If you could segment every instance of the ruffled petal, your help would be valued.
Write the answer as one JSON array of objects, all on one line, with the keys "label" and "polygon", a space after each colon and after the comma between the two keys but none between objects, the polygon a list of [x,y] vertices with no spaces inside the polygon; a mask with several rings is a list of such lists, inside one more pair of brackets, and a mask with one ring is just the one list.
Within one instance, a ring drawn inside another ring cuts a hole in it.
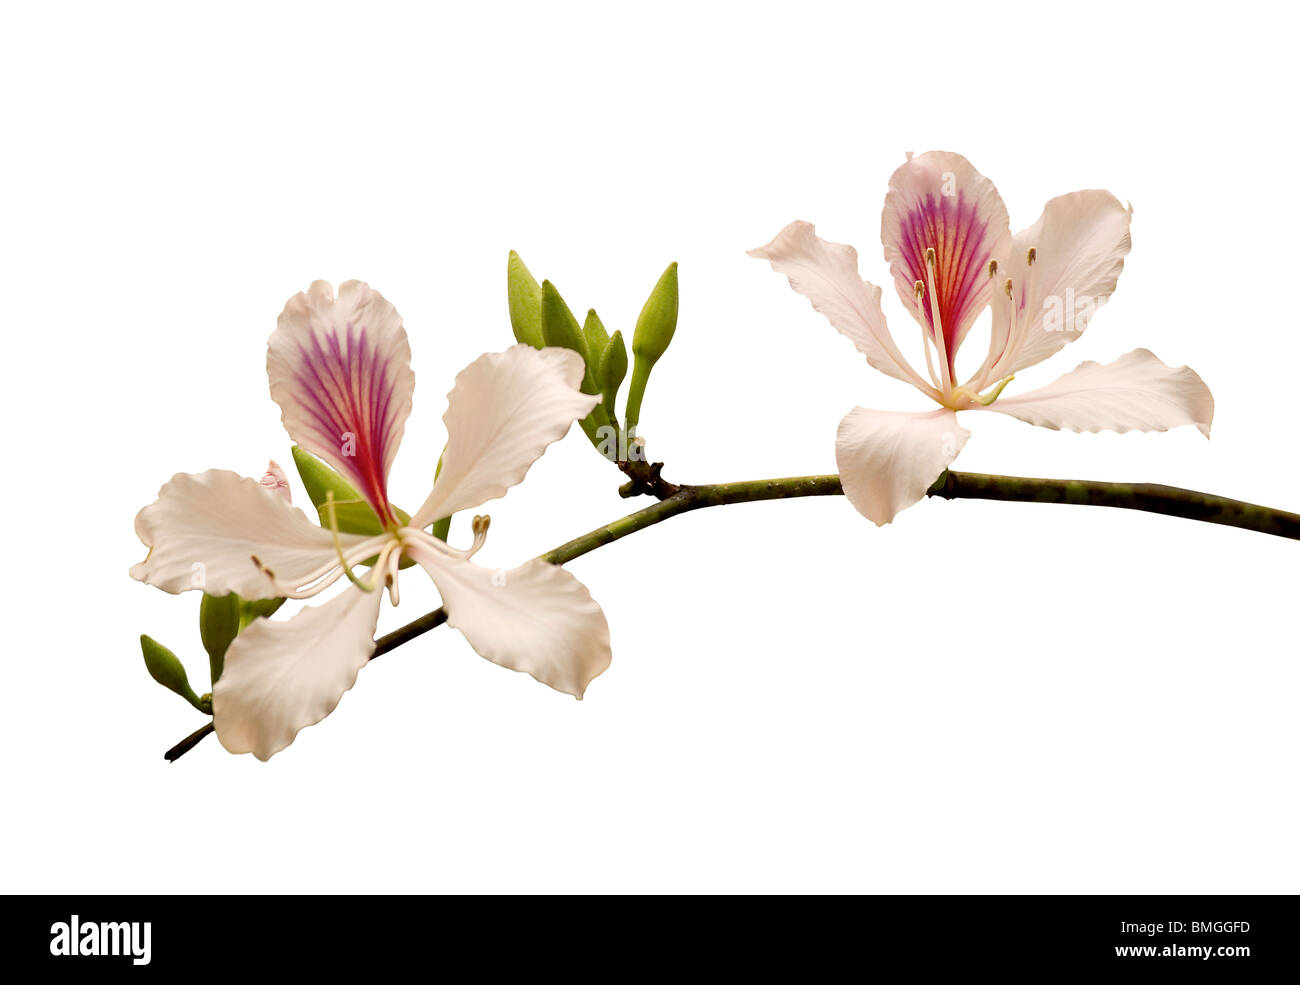
[{"label": "ruffled petal", "polygon": [[526,673],[552,688],[581,698],[588,684],[608,667],[612,658],[609,631],[603,612],[583,584],[562,568],[536,558],[515,569],[493,571],[420,545],[408,545],[408,554],[424,567],[437,586],[448,616],[448,624],[460,630],[478,653],[496,664]]},{"label": "ruffled petal", "polygon": [[235,638],[227,652],[223,672],[213,689],[213,717],[217,735],[225,748],[233,753],[252,753],[263,762],[290,744],[301,729],[319,722],[334,709],[374,650],[373,639],[382,591],[366,592],[350,587],[323,605],[305,608],[287,621],[258,619]]},{"label": "ruffled petal", "polygon": [[798,220],[788,225],[767,245],[748,251],[748,255],[769,261],[774,271],[787,277],[791,287],[810,301],[815,310],[824,315],[837,330],[850,339],[872,367],[896,379],[911,383],[930,396],[937,397],[936,391],[924,381],[901,354],[887,326],[880,302],[881,289],[859,277],[857,253],[853,247],[824,240],[818,237],[812,224]]},{"label": "ruffled petal", "polygon": [[442,458],[442,465],[432,492],[410,522],[412,527],[423,527],[442,518],[500,496],[523,479],[531,465],[551,443],[563,437],[575,420],[583,419],[602,398],[579,391],[585,370],[582,356],[568,349],[550,347],[539,350],[520,344],[500,353],[484,354],[460,372],[448,397],[448,409],[443,417],[449,437]]},{"label": "ruffled petal", "polygon": [[309,290],[289,300],[269,341],[267,365],[271,396],[281,408],[284,426],[294,441],[344,474],[366,497],[382,520],[395,518],[388,503],[386,481],[410,412],[414,383],[409,346],[399,313],[383,296],[358,280],[342,283],[336,300],[328,282],[316,281]]},{"label": "ruffled petal", "polygon": [[[892,175],[882,215],[882,244],[900,298],[937,342],[941,341],[951,369],[958,347],[990,299],[992,288],[988,270],[989,262],[1004,255],[1011,240],[1007,210],[995,186],[959,154],[934,151],[911,157]],[[925,254],[933,247],[936,256],[932,305],[930,277]],[[918,306],[915,286],[918,281],[924,285],[924,297]],[[942,340],[935,335],[935,307],[942,327]]]},{"label": "ruffled petal", "polygon": [[1082,432],[1112,431],[1161,431],[1192,423],[1208,438],[1214,411],[1214,399],[1200,376],[1187,366],[1171,368],[1146,349],[1137,349],[1107,365],[1088,360],[1055,382],[1022,395],[997,400],[985,409],[1006,414],[1038,426]]},{"label": "ruffled petal", "polygon": [[[268,490],[256,480],[223,470],[211,470],[197,474],[177,474],[160,489],[157,501],[141,510],[134,521],[137,535],[150,550],[146,560],[132,567],[130,576],[173,594],[196,589],[219,596],[234,592],[249,600],[273,598],[316,579],[338,559],[331,532],[319,527],[277,493]],[[346,552],[364,543],[367,538],[346,534],[339,537]]]},{"label": "ruffled petal", "polygon": [[268,464],[268,470],[259,482],[262,486],[280,496],[287,502],[292,502],[292,493],[285,471],[272,459]]},{"label": "ruffled petal", "polygon": [[969,437],[969,432],[960,426],[953,411],[946,409],[925,413],[908,413],[871,410],[857,407],[842,419],[837,433],[836,459],[845,495],[858,511],[878,525],[889,523],[897,513],[919,501],[934,482],[957,456]]},{"label": "ruffled petal", "polygon": [[990,354],[979,388],[1042,361],[1081,335],[1098,308],[1108,300],[1115,288],[1131,245],[1130,224],[1132,211],[1107,191],[1084,190],[1050,199],[1037,222],[1014,237],[1009,254],[1000,264],[993,300],[993,329]]}]

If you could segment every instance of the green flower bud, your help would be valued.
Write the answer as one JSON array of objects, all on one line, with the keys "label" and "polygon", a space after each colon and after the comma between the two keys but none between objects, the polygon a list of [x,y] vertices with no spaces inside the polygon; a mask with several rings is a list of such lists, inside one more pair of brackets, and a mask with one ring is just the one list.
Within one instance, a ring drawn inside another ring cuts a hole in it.
[{"label": "green flower bud", "polygon": [[[374,536],[385,531],[381,521],[362,494],[337,472],[318,458],[295,446],[292,453],[298,472],[317,511],[321,526],[329,526],[329,517],[326,508],[327,495],[331,490],[334,494],[335,514],[340,532]],[[411,517],[399,508],[392,507],[400,523],[407,524]]]},{"label": "green flower bud", "polygon": [[[542,330],[546,345],[566,348],[579,353],[587,363],[581,387],[582,392],[590,394],[600,393],[591,368],[592,358],[587,349],[586,337],[576,318],[552,283],[545,280],[542,285],[542,301],[541,312]],[[598,405],[579,423],[590,440],[599,450],[602,440],[601,429],[611,426],[610,416],[602,405]]]},{"label": "green flower bud", "polygon": [[635,357],[653,365],[665,352],[672,340],[677,325],[679,302],[677,263],[673,262],[667,268],[653,289],[638,318],[633,338],[633,352]]},{"label": "green flower bud", "polygon": [[638,318],[633,337],[634,364],[626,411],[628,432],[634,432],[639,420],[641,406],[651,369],[671,343],[677,325],[679,301],[677,263],[673,262],[667,268],[653,289]]},{"label": "green flower bud", "polygon": [[567,348],[580,353],[586,359],[588,354],[585,337],[577,320],[553,284],[548,280],[542,283],[541,320],[542,334],[546,345]]},{"label": "green flower bud", "polygon": [[239,628],[241,632],[257,619],[272,616],[287,600],[283,598],[274,598],[262,600],[240,600],[240,618]]},{"label": "green flower bud", "polygon": [[628,368],[628,358],[626,346],[620,331],[616,331],[606,344],[601,354],[597,372],[598,382],[603,395],[604,406],[611,419],[615,419],[615,400],[619,389],[626,376]]},{"label": "green flower bud", "polygon": [[241,599],[234,593],[219,597],[205,594],[200,604],[199,623],[201,640],[209,658],[211,683],[215,685],[222,673],[226,651],[241,629]]},{"label": "green flower bud", "polygon": [[[431,532],[434,537],[445,542],[449,534],[452,517],[448,516],[435,521],[431,528]],[[435,471],[435,485],[440,475],[445,454],[445,446],[444,451],[440,456]]]},{"label": "green flower bud", "polygon": [[508,297],[509,313],[513,332],[517,341],[541,349],[544,345],[541,322],[542,289],[516,252],[511,250],[508,261]]},{"label": "green flower bud", "polygon": [[140,641],[144,660],[147,670],[156,682],[184,698],[199,711],[206,711],[204,704],[192,689],[183,666],[174,653],[148,636],[141,634]]},{"label": "green flower bud", "polygon": [[583,332],[586,350],[589,355],[589,364],[593,373],[597,373],[600,358],[610,339],[609,334],[594,309],[589,309],[583,325]]}]

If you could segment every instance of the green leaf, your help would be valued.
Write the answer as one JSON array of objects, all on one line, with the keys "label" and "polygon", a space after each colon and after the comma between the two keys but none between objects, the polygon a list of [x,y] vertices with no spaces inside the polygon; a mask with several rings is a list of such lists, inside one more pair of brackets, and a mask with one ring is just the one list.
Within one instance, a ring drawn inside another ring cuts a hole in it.
[{"label": "green leaf", "polygon": [[600,358],[597,376],[603,396],[604,406],[611,419],[615,419],[615,399],[628,370],[628,358],[626,346],[620,331],[616,331],[603,348]]},{"label": "green leaf", "polygon": [[516,252],[511,250],[508,261],[508,302],[512,330],[517,341],[539,348],[545,345],[541,323],[542,289]]},{"label": "green leaf", "polygon": [[234,593],[219,597],[205,593],[200,604],[199,623],[201,640],[209,658],[211,683],[215,685],[223,670],[226,651],[241,629],[241,599]]},{"label": "green leaf", "polygon": [[671,343],[677,325],[679,301],[677,263],[673,262],[666,269],[648,298],[638,318],[633,337],[634,363],[626,410],[626,424],[629,432],[634,432],[639,421],[641,406],[651,369]]},{"label": "green leaf", "polygon": [[[383,524],[362,494],[336,471],[317,458],[296,445],[292,450],[293,458],[309,497],[317,510],[320,524],[329,527],[329,517],[326,506],[328,492],[334,492],[335,512],[340,532],[371,536],[385,532]],[[409,523],[410,515],[393,505],[393,510],[401,524]]]},{"label": "green leaf", "polygon": [[192,689],[183,666],[174,653],[147,635],[141,634],[140,641],[146,669],[156,682],[184,698],[198,710],[210,714],[210,711]]}]

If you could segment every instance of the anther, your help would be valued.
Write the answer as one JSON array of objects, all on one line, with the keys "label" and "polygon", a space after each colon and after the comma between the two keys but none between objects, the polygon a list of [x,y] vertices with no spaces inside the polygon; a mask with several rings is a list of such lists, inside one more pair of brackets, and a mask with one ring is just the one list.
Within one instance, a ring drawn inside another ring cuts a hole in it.
[{"label": "anther", "polygon": [[915,281],[914,290],[916,300],[920,301],[924,294],[924,283],[920,280]]},{"label": "anther", "polygon": [[270,569],[259,559],[257,555],[250,555],[251,560],[258,569],[261,572],[273,581],[275,580],[274,572]]},{"label": "anther", "polygon": [[1026,259],[1027,266],[1032,266],[1036,259],[1036,247],[1030,247],[1027,252]]},{"label": "anther", "polygon": [[472,557],[484,545],[491,520],[490,515],[475,515],[472,520],[471,528],[474,538],[466,557]]},{"label": "anther", "polygon": [[1008,299],[1012,298],[1012,279],[1006,279],[1004,286],[1004,291]]},{"label": "anther", "polygon": [[996,259],[990,259],[988,266],[988,275],[991,279],[996,276],[998,268],[998,264]]},{"label": "anther", "polygon": [[925,261],[928,266],[934,266],[936,263],[936,257],[937,257],[935,248],[931,247],[927,247],[925,253]]}]

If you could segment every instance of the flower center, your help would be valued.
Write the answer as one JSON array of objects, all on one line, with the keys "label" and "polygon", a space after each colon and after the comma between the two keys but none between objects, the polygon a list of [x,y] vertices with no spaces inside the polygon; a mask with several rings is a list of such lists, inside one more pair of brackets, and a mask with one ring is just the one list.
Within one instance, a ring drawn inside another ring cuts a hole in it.
[{"label": "flower center", "polygon": [[[944,334],[936,282],[937,253],[935,247],[927,247],[924,252],[926,281],[915,280],[914,290],[919,319],[922,323],[927,365],[932,382],[945,394],[951,392],[954,370],[955,352],[947,352],[947,341]],[[930,351],[931,342],[937,351],[940,373],[936,375]],[[926,323],[924,303],[927,297],[932,330],[928,333],[923,329]]]}]

